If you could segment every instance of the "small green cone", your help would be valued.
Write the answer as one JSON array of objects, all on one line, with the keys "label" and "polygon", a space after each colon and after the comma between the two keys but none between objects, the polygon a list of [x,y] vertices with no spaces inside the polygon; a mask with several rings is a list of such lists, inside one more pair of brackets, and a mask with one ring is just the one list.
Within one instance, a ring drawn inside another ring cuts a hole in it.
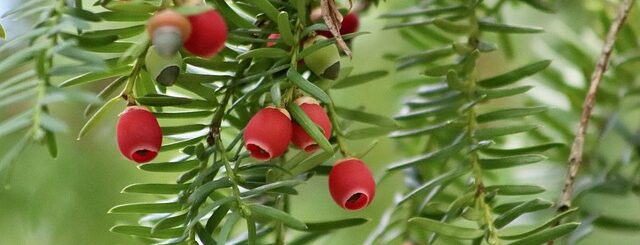
[{"label": "small green cone", "polygon": [[[336,45],[332,44],[315,51],[304,58],[305,65],[315,74],[323,78],[333,80],[337,79],[339,75],[340,69],[340,56],[339,51]],[[304,48],[307,48],[315,43],[320,41],[328,39],[322,36],[321,36],[317,36],[314,38],[309,40],[304,43]]]},{"label": "small green cone", "polygon": [[153,77],[155,81],[165,86],[171,86],[176,82],[178,77],[181,72],[182,68],[182,58],[179,52],[177,52],[170,58],[166,58],[158,54],[155,47],[153,46],[149,48],[145,58],[146,67],[149,74]]}]

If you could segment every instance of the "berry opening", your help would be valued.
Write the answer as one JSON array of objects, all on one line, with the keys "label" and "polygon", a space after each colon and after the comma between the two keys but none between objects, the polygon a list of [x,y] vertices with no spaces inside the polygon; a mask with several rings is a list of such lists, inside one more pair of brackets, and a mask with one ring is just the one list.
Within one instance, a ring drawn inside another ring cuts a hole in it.
[{"label": "berry opening", "polygon": [[141,149],[143,150],[138,150],[134,152],[133,153],[131,156],[132,159],[138,163],[144,163],[148,162],[152,160],[157,156],[157,152],[146,149]]},{"label": "berry opening", "polygon": [[344,204],[344,208],[351,210],[357,210],[362,208],[366,206],[368,202],[369,197],[365,194],[359,192],[352,195],[348,198]]},{"label": "berry opening", "polygon": [[256,144],[252,144],[250,143],[246,145],[247,150],[251,153],[251,156],[257,159],[262,160],[267,160],[271,158],[271,154],[267,151],[262,148]]},{"label": "berry opening", "polygon": [[313,152],[319,149],[319,147],[317,143],[313,143],[311,144],[307,145],[309,146],[304,147],[304,151],[309,153],[312,152]]}]

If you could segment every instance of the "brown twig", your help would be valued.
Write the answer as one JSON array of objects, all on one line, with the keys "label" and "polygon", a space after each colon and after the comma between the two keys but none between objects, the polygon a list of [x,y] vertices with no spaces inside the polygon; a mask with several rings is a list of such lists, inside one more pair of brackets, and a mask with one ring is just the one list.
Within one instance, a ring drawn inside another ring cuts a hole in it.
[{"label": "brown twig", "polygon": [[[617,36],[629,14],[635,0],[625,0],[620,6],[616,18],[610,27],[600,56],[596,67],[592,75],[589,89],[584,101],[579,126],[571,148],[569,159],[567,174],[564,186],[558,205],[557,211],[560,213],[570,209],[573,193],[575,181],[578,171],[583,159],[584,140],[594,105],[595,106],[597,90],[602,78],[608,67],[609,62]],[[555,240],[551,240],[546,245],[553,245]],[[561,221],[557,221],[553,226],[559,225]]]},{"label": "brown twig", "polygon": [[589,89],[584,101],[580,122],[576,135],[571,148],[568,167],[568,171],[564,186],[558,206],[558,211],[561,212],[568,210],[571,206],[571,202],[576,176],[583,159],[583,154],[584,140],[592,112],[595,105],[597,90],[603,75],[607,69],[609,61],[617,36],[629,14],[635,0],[625,0],[621,5],[619,9],[615,20],[611,25],[607,35],[606,40],[604,45],[596,67],[592,75]]}]

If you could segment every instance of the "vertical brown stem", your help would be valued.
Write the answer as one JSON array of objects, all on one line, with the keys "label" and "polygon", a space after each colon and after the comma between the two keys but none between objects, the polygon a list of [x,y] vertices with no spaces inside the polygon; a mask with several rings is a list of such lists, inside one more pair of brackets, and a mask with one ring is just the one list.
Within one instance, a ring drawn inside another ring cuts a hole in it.
[{"label": "vertical brown stem", "polygon": [[584,140],[588,126],[589,120],[596,101],[596,96],[598,87],[602,79],[603,74],[607,70],[609,61],[617,36],[629,14],[630,10],[636,0],[625,0],[619,8],[616,19],[611,25],[604,45],[596,67],[591,78],[591,83],[583,104],[582,114],[580,119],[580,123],[574,140],[571,149],[569,160],[567,175],[557,211],[562,212],[570,208],[576,176],[583,159]]}]

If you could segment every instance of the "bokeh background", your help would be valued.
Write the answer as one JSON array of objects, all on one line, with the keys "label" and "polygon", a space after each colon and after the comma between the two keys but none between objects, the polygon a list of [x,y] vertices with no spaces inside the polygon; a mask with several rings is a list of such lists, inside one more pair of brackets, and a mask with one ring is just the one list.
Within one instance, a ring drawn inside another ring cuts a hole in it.
[{"label": "bokeh background", "polygon": [[[57,159],[51,159],[43,146],[32,145],[24,151],[8,179],[4,180],[0,193],[0,244],[60,244],[138,244],[134,239],[107,231],[114,224],[135,222],[130,216],[106,214],[112,206],[126,202],[145,201],[144,196],[121,194],[120,190],[131,183],[144,182],[169,182],[176,178],[170,174],[154,174],[140,171],[120,155],[115,144],[115,119],[118,112],[114,111],[80,142],[74,139],[85,119],[82,115],[83,104],[59,104],[51,109],[54,114],[59,115],[69,123],[68,134],[58,135],[60,155]],[[408,91],[397,83],[418,76],[415,70],[399,73],[393,72],[394,62],[383,59],[385,53],[407,53],[413,48],[394,31],[381,31],[385,21],[375,17],[389,10],[409,6],[413,1],[388,0],[361,17],[361,30],[372,33],[355,39],[353,60],[343,62],[355,67],[354,73],[383,69],[391,71],[391,75],[368,84],[334,92],[337,103],[352,108],[363,105],[371,112],[391,116],[399,109],[402,97]],[[518,38],[514,40],[517,60],[521,63],[542,57],[553,59],[556,67],[567,66],[565,75],[570,81],[576,72],[562,58],[544,45],[546,41],[559,35],[583,44],[596,57],[601,44],[597,33],[590,32],[584,25],[589,22],[583,14],[591,7],[598,8],[598,4],[589,4],[598,1],[566,0],[561,3],[556,17],[517,7],[509,9],[507,19],[514,23],[526,23],[538,25],[548,30],[545,34]],[[402,191],[402,175],[398,174],[380,183],[375,202],[364,212],[345,212],[332,203],[327,190],[325,177],[316,177],[298,188],[300,194],[292,199],[293,215],[303,220],[326,220],[331,218],[364,217],[372,219],[370,223],[360,227],[340,231],[316,242],[320,244],[344,245],[361,244],[375,226],[383,210],[391,203],[394,191]],[[548,189],[544,197],[555,201],[565,173],[560,161],[551,160],[534,168],[520,168],[504,174],[503,179],[530,180]],[[594,208],[617,215],[628,215],[640,221],[640,198],[634,195],[615,197],[594,195],[587,198]],[[382,173],[385,165],[404,156],[395,143],[381,137],[375,149],[364,159],[378,175]],[[581,244],[640,244],[640,231],[599,230],[578,243]],[[552,107],[563,108],[567,106],[560,93],[540,85],[530,93]],[[511,64],[499,54],[484,58],[482,70],[489,73],[502,71]],[[10,39],[27,30],[31,23],[0,19]],[[0,154],[4,154],[19,139],[19,135],[11,135],[0,139]],[[23,2],[20,0],[0,0],[0,15]],[[349,142],[356,151],[366,149],[371,140]],[[25,108],[0,108],[0,118]],[[629,21],[640,22],[640,15],[636,15]],[[6,79],[8,74],[0,74],[0,80]],[[550,181],[539,182],[541,176]],[[0,54],[1,59],[11,54]],[[538,85],[534,79],[528,82]],[[159,156],[165,160],[171,156]],[[574,86],[585,86],[575,82]]]}]

